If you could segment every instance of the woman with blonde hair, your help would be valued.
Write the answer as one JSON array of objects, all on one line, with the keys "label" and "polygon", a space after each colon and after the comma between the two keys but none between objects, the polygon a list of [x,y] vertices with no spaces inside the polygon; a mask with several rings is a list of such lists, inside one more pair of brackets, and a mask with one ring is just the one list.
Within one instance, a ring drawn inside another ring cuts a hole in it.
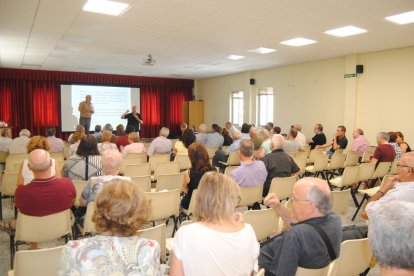
[{"label": "woman with blonde hair", "polygon": [[143,143],[139,143],[139,138],[140,140],[139,133],[137,132],[131,132],[128,134],[128,138],[129,144],[125,146],[125,147],[121,145],[120,148],[121,148],[122,156],[125,157],[129,154],[127,153],[144,153],[145,151],[145,147]]},{"label": "woman with blonde hair", "polygon": [[[34,178],[33,172],[29,168],[28,163],[28,159],[26,159],[21,163],[18,174],[17,185],[25,185],[31,182]],[[36,149],[43,149],[50,152],[50,145],[46,137],[40,136],[32,136],[29,141],[27,145],[27,152],[29,153]],[[61,173],[59,169],[59,165],[57,160],[51,158],[52,165],[51,168],[52,177],[61,178]]]},{"label": "woman with blonde hair", "polygon": [[102,130],[101,143],[98,143],[98,149],[100,154],[102,154],[102,152],[108,149],[113,149],[118,150],[118,149],[115,143],[111,143],[110,141],[112,136],[112,132],[108,130],[104,130],[103,132]]},{"label": "woman with blonde hair", "polygon": [[259,128],[257,132],[258,139],[263,142],[262,143],[261,146],[259,150],[253,154],[254,157],[260,159],[271,152],[270,145],[271,141],[270,136],[270,134],[268,130],[263,128]]},{"label": "woman with blonde hair", "polygon": [[234,212],[240,198],[240,190],[237,184],[229,177],[217,172],[206,172],[199,183],[194,213],[195,223],[179,228],[175,236],[170,271],[170,275],[174,276],[179,275],[251,275],[253,271],[257,271],[257,260],[260,248],[251,225],[242,223],[241,215]]},{"label": "woman with blonde hair", "polygon": [[149,219],[151,212],[151,205],[144,192],[139,186],[130,181],[122,180],[114,180],[103,187],[95,201],[95,210],[92,219],[96,226],[96,230],[100,234],[90,238],[68,242],[63,252],[58,270],[58,275],[159,275],[160,263],[160,249],[159,244],[155,241],[139,237],[135,234]]}]

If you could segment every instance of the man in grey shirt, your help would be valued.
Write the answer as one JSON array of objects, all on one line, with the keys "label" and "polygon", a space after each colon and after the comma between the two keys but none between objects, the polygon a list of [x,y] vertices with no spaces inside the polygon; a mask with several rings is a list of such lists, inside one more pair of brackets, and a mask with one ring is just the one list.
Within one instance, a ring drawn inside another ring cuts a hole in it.
[{"label": "man in grey shirt", "polygon": [[287,139],[284,143],[283,148],[284,151],[288,153],[296,153],[299,151],[300,147],[300,146],[296,140],[295,140],[297,136],[298,132],[296,129],[292,128],[291,128]]},{"label": "man in grey shirt", "polygon": [[219,148],[223,145],[224,141],[224,137],[220,134],[221,132],[221,128],[217,125],[219,124],[213,124],[212,127],[212,132],[207,134],[206,141],[205,143],[206,147],[215,147]]},{"label": "man in grey shirt", "polygon": [[298,267],[313,269],[323,268],[328,265],[332,261],[327,246],[319,233],[311,225],[318,227],[326,234],[334,252],[335,256],[334,258],[339,256],[340,245],[342,236],[342,229],[340,217],[331,211],[332,204],[331,199],[331,193],[328,184],[322,179],[308,177],[301,179],[295,183],[292,194],[289,199],[292,204],[292,211],[282,206],[278,197],[273,193],[269,194],[264,200],[264,204],[274,209],[287,224],[292,226],[287,230],[273,239],[273,241],[262,248],[259,257],[259,267],[264,268],[266,275],[291,276],[295,275]]}]

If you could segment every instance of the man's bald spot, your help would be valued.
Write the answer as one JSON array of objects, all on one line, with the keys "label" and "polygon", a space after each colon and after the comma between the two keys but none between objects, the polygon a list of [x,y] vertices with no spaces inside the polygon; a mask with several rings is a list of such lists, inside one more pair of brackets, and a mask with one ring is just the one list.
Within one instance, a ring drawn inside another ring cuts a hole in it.
[{"label": "man's bald spot", "polygon": [[271,139],[273,145],[277,150],[277,148],[281,148],[281,146],[277,147],[275,146],[278,145],[282,145],[284,141],[284,137],[282,135],[278,134],[274,134]]},{"label": "man's bald spot", "polygon": [[295,186],[309,190],[313,187],[317,188],[318,189],[324,193],[324,194],[329,195],[331,192],[327,183],[327,182],[321,179],[312,177],[304,177],[306,178],[299,179],[295,184]]},{"label": "man's bald spot", "polygon": [[405,154],[401,157],[400,164],[402,160],[403,162],[405,162],[407,166],[409,166],[413,168],[414,168],[414,152],[409,152]]},{"label": "man's bald spot", "polygon": [[44,171],[51,167],[51,163],[50,156],[48,152],[42,149],[34,149],[29,155],[29,165],[31,170],[34,171]]}]

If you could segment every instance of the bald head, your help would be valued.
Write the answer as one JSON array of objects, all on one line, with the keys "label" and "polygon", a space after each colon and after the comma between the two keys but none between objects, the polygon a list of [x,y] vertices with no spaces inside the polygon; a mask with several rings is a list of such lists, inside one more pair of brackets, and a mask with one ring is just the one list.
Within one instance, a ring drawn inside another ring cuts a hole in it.
[{"label": "bald head", "polygon": [[284,148],[283,147],[284,141],[284,137],[282,135],[278,134],[274,134],[271,139],[272,144],[273,148],[273,150],[280,149]]},{"label": "bald head", "polygon": [[105,175],[118,175],[119,171],[120,171],[121,165],[123,159],[121,154],[118,150],[112,149],[106,149],[102,154],[102,164],[103,170]]},{"label": "bald head", "polygon": [[315,203],[319,212],[325,215],[329,213],[332,207],[331,192],[327,183],[327,182],[321,179],[312,177],[306,177],[297,181],[294,186],[294,190],[295,194],[298,193],[303,195],[308,200]]},{"label": "bald head", "polygon": [[34,173],[37,172],[43,172],[49,170],[51,166],[51,162],[49,153],[45,150],[41,149],[36,149],[29,153],[29,167]]}]

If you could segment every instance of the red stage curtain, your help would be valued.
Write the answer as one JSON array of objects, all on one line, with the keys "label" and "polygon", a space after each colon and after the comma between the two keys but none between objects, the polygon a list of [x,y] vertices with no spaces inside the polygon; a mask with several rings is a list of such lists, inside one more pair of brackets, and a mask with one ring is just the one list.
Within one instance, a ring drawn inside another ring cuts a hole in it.
[{"label": "red stage curtain", "polygon": [[7,85],[5,81],[0,81],[0,120],[4,121],[10,125],[12,125],[12,114],[11,95],[11,89],[8,84]]}]

